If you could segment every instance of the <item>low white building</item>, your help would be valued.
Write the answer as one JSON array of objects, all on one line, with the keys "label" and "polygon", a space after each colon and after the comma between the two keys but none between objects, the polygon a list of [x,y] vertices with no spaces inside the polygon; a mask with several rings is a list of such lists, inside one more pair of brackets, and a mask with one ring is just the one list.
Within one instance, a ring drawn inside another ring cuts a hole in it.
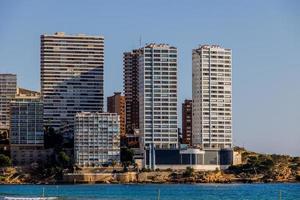
[{"label": "low white building", "polygon": [[115,113],[109,113],[87,112],[76,113],[75,119],[74,148],[75,164],[80,167],[95,167],[100,166],[104,164],[108,164],[114,161],[119,162],[120,160],[120,125],[119,116]]},{"label": "low white building", "polygon": [[182,170],[187,168],[185,167],[191,167],[196,170],[200,170],[207,171],[218,169],[225,169],[232,165],[233,159],[233,152],[231,148],[225,149],[217,149],[203,150],[196,148],[184,148],[183,147],[176,149],[152,149],[152,152],[148,149],[145,150],[145,155],[143,163],[143,167],[153,169],[153,170],[158,169],[165,169]]}]

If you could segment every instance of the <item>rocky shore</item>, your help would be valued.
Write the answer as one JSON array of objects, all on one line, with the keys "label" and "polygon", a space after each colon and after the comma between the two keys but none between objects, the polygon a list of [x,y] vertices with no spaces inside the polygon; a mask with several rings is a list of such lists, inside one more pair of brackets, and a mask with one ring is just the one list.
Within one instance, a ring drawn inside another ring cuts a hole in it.
[{"label": "rocky shore", "polygon": [[226,171],[193,172],[190,174],[186,174],[186,171],[165,171],[143,172],[104,173],[91,174],[73,173],[67,173],[63,175],[62,179],[58,179],[53,176],[42,179],[37,179],[29,173],[19,171],[13,168],[11,168],[5,176],[1,176],[0,184],[69,184],[96,183],[115,184],[138,183],[149,184],[158,183],[162,184],[167,183],[271,183],[294,182],[300,182],[299,174],[295,176],[288,171],[282,171],[282,174],[271,178],[268,177],[264,174],[250,175],[246,176],[245,174],[233,174]]},{"label": "rocky shore", "polygon": [[300,182],[300,157],[293,157],[285,155],[275,155],[259,154],[254,152],[250,152],[241,148],[236,150],[242,154],[242,164],[231,166],[226,170],[202,171],[196,171],[190,167],[185,170],[159,170],[151,171],[147,169],[138,170],[133,166],[129,167],[125,173],[122,166],[118,166],[95,169],[81,169],[73,170],[54,167],[45,168],[37,166],[26,167],[15,167],[1,168],[0,175],[0,184],[60,184],[69,183],[73,184],[80,183],[105,183],[109,184],[138,183],[197,183],[271,183],[294,182]]}]

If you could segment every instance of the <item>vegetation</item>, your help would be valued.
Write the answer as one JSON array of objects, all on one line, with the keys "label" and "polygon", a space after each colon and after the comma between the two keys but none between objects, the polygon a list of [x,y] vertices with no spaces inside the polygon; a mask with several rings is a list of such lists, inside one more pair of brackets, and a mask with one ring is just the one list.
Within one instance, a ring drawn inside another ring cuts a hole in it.
[{"label": "vegetation", "polygon": [[239,177],[243,177],[254,178],[267,182],[272,181],[286,181],[292,179],[296,179],[296,176],[300,168],[300,161],[299,157],[293,157],[285,155],[279,155],[271,154],[273,155],[263,154],[258,154],[254,152],[247,151],[241,147],[240,151],[242,151],[242,164],[234,166],[229,167],[227,173],[235,174]]},{"label": "vegetation", "polygon": [[133,159],[134,154],[133,150],[126,147],[125,148],[121,148],[121,153],[120,151],[121,157],[121,164],[122,162],[124,172],[127,172],[129,166],[134,164],[134,157]]},{"label": "vegetation", "polygon": [[152,171],[148,168],[143,168],[142,167],[141,172],[150,172]]},{"label": "vegetation", "polygon": [[44,138],[45,144],[44,144],[46,149],[51,148],[61,149],[63,144],[63,139],[62,134],[61,134],[57,131],[56,131],[51,127],[46,127],[45,130]]},{"label": "vegetation", "polygon": [[[159,169],[158,168],[154,171],[144,168],[139,171],[133,157],[134,153],[132,149],[128,148],[121,148],[121,162],[123,166],[123,172],[127,172],[129,169],[137,172],[137,182],[156,182],[165,183],[169,182],[180,183],[194,183],[220,183],[243,182],[279,182],[300,181],[300,157],[293,157],[285,155],[275,155],[259,154],[251,151],[247,151],[243,148],[235,148],[235,150],[240,151],[242,158],[242,164],[230,167],[226,170],[220,170],[217,168],[211,171],[196,171],[191,167],[187,167],[185,170]],[[15,183],[54,183],[62,179],[64,173],[71,172],[77,167],[74,165],[72,151],[69,149],[64,147],[62,140],[58,140],[57,144],[51,143],[47,143],[53,148],[53,153],[47,160],[32,165],[28,172],[28,167],[24,168],[12,168],[10,158],[0,153],[0,167],[2,167],[0,171],[0,183],[12,183],[11,181],[20,181]],[[106,165],[111,165],[114,170],[106,169],[103,170],[109,173],[109,171],[118,172],[114,169],[118,162],[112,160]],[[52,130],[48,130],[48,136],[53,137],[58,134]],[[97,173],[100,169],[96,169]],[[81,170],[79,167],[77,170]],[[115,179],[114,181],[119,181]]]},{"label": "vegetation", "polygon": [[7,156],[3,154],[0,154],[0,167],[8,167],[12,165],[12,163],[11,159]]},{"label": "vegetation", "polygon": [[189,177],[193,176],[194,172],[194,169],[191,167],[187,167],[183,174],[183,177]]},{"label": "vegetation", "polygon": [[60,151],[58,154],[57,159],[58,165],[63,168],[70,168],[72,167],[72,163],[70,158],[64,151]]},{"label": "vegetation", "polygon": [[232,166],[228,169],[236,173],[246,173],[255,174],[268,172],[272,170],[274,166],[274,162],[272,158],[268,156],[263,155],[259,155],[257,156],[249,156],[245,164],[243,164],[235,166]]}]

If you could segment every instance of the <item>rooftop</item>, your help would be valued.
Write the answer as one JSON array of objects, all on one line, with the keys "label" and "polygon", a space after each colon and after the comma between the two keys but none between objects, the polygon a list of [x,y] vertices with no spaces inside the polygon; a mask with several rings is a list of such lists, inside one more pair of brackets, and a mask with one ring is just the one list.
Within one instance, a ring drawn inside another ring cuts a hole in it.
[{"label": "rooftop", "polygon": [[81,33],[75,34],[67,34],[64,32],[56,32],[53,34],[46,34],[46,33],[41,36],[52,36],[63,37],[67,36],[65,37],[78,37],[80,38],[85,37],[90,38],[88,37],[100,38],[104,38],[104,36],[100,35],[89,35]]},{"label": "rooftop", "polygon": [[218,49],[223,50],[230,51],[232,50],[228,48],[224,48],[219,45],[214,44],[212,45],[205,44],[203,45],[198,45],[200,46],[196,49]]},{"label": "rooftop", "polygon": [[160,43],[146,43],[145,48],[174,48],[175,50],[175,47],[168,45],[170,44]]}]

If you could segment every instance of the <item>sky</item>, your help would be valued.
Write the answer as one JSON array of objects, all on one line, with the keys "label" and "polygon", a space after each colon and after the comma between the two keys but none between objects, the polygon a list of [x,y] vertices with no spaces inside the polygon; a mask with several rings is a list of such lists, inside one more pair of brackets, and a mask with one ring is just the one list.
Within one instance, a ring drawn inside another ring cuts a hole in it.
[{"label": "sky", "polygon": [[[115,91],[122,91],[122,58],[123,52],[131,50],[140,46],[140,39],[143,44],[154,42],[159,43],[167,43],[177,47],[179,52],[178,82],[179,90],[178,110],[181,115],[181,102],[192,97],[192,49],[201,44],[217,44],[223,47],[233,49],[233,138],[234,144],[258,152],[288,154],[300,156],[300,100],[300,0],[253,0],[249,1],[235,0],[212,0],[208,1],[192,0],[179,1],[173,0],[118,0],[87,0],[81,1],[69,0],[23,0],[0,0],[0,73],[17,73],[18,86],[40,91],[40,35],[46,33],[65,32],[69,34],[83,33],[93,35],[103,35],[105,39],[105,96],[110,96]],[[181,126],[181,117],[178,124]]]}]

